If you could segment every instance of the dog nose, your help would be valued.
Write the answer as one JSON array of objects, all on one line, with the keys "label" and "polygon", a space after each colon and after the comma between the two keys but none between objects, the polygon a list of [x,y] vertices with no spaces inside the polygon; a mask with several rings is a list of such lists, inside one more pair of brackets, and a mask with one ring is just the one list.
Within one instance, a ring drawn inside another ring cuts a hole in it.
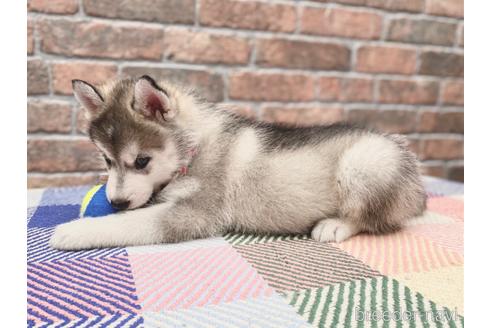
[{"label": "dog nose", "polygon": [[130,201],[128,201],[120,199],[114,199],[116,200],[111,200],[111,206],[116,209],[119,210],[123,210],[127,209],[130,203]]}]

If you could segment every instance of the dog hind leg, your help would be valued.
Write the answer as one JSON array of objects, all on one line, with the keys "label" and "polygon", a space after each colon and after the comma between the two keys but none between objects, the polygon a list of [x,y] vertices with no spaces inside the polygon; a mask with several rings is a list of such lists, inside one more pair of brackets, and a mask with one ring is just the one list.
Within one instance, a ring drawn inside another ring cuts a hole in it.
[{"label": "dog hind leg", "polygon": [[328,218],[320,221],[316,224],[312,231],[311,236],[313,239],[322,242],[341,242],[358,233],[359,229],[356,225],[351,223],[350,221],[338,218]]},{"label": "dog hind leg", "polygon": [[425,194],[419,179],[415,159],[403,146],[388,138],[382,136],[374,135],[364,137],[349,148],[341,157],[337,173],[337,186],[339,198],[338,218],[321,220],[315,226],[312,232],[312,238],[321,241],[331,241],[340,242],[360,232],[379,233],[386,233],[398,230],[406,220],[421,214],[425,207]]}]

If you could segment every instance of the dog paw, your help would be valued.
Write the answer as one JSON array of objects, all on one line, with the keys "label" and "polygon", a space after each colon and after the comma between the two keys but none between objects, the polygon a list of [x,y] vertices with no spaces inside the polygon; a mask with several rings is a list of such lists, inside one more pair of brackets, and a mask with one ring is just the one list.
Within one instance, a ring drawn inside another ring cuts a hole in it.
[{"label": "dog paw", "polygon": [[358,233],[358,229],[353,225],[343,220],[339,219],[325,219],[318,222],[312,231],[311,236],[314,240],[321,242],[336,242],[338,243],[343,241]]},{"label": "dog paw", "polygon": [[90,238],[84,231],[80,224],[77,219],[77,221],[62,224],[56,227],[54,232],[51,238],[49,243],[51,247],[60,250],[78,250],[90,247],[88,238]]}]

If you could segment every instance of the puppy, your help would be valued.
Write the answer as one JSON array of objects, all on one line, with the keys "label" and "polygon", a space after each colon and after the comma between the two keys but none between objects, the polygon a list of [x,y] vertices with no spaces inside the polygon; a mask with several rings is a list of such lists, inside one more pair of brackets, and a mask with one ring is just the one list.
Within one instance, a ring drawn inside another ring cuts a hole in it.
[{"label": "puppy", "polygon": [[237,116],[227,110],[201,100],[194,92],[164,81],[156,81],[147,75],[137,79],[119,79],[96,87],[79,80],[72,81],[75,97],[85,109],[89,123],[88,134],[103,156],[108,169],[107,197],[113,206],[122,211],[96,220],[77,220],[57,226],[50,242],[53,248],[68,250],[180,242],[194,239],[218,236],[231,231],[264,234],[309,234],[319,242],[340,242],[360,232],[386,233],[398,230],[406,220],[419,215],[425,210],[426,196],[419,176],[416,157],[408,150],[402,137],[378,133],[343,124],[307,127],[296,127],[258,122]]}]

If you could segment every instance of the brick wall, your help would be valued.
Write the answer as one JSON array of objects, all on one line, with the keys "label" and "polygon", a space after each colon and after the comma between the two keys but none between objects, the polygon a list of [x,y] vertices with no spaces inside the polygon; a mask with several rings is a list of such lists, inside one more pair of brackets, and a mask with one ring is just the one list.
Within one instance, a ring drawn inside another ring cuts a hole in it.
[{"label": "brick wall", "polygon": [[463,178],[463,0],[359,0],[313,1],[155,0],[29,0],[28,5],[27,69],[28,73],[28,185],[32,187],[96,182],[104,166],[84,134],[84,124],[80,109],[71,95],[70,79],[77,78],[96,83],[117,75],[133,75],[150,74],[156,77],[172,79],[198,87],[210,101],[231,104],[236,112],[263,120],[305,124],[328,123],[343,120],[362,123],[384,131],[407,134],[411,141],[411,146],[423,162],[423,169],[428,174],[459,180]]}]

